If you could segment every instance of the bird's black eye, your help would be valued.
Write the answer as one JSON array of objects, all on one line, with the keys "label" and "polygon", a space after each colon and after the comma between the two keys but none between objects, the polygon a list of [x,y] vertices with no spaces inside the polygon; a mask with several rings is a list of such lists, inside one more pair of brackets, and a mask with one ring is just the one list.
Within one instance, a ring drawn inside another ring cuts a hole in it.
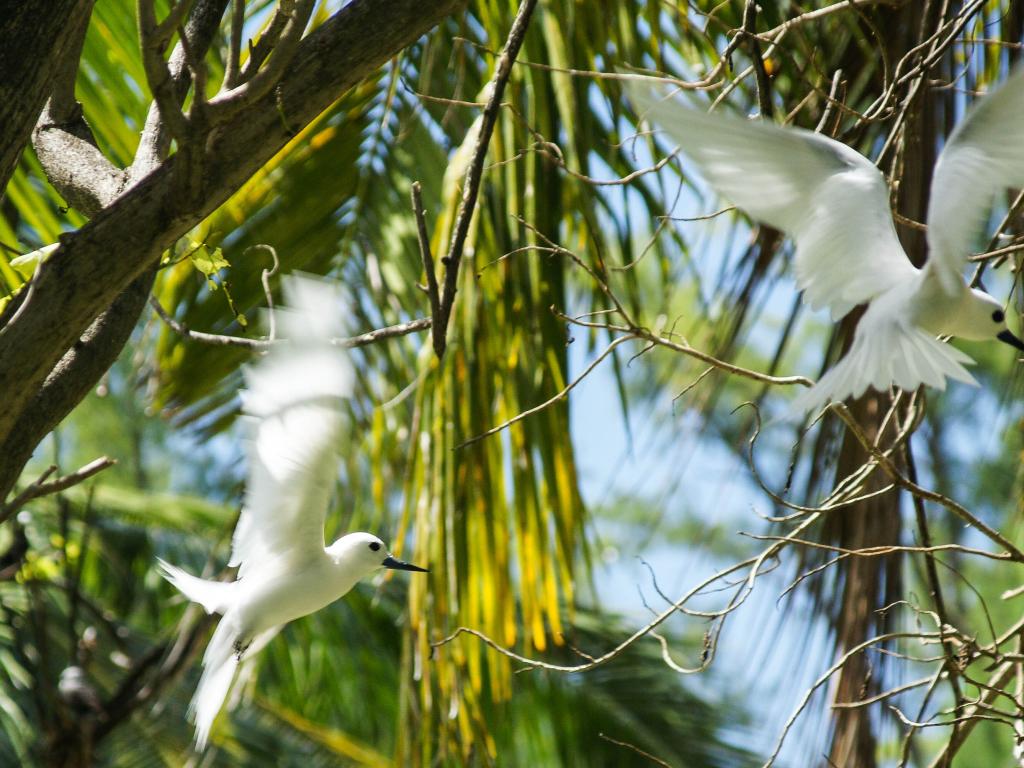
[{"label": "bird's black eye", "polygon": [[369,547],[372,551],[376,551],[380,550],[381,546],[382,545],[378,542],[370,542]]},{"label": "bird's black eye", "polygon": [[1003,311],[998,309],[992,312],[992,320],[997,323],[1002,323],[1005,319],[1005,315]]}]

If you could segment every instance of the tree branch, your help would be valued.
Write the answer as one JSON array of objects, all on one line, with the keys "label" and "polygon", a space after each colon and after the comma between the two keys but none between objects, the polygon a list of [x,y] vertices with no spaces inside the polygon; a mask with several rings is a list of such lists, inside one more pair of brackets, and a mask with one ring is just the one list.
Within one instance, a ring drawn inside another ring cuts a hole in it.
[{"label": "tree branch", "polygon": [[[196,199],[176,195],[176,177],[182,172],[179,155],[173,156],[101,212],[83,228],[62,238],[60,247],[42,264],[33,282],[32,297],[23,303],[16,317],[9,306],[0,320],[0,373],[0,390],[8,397],[0,416],[0,445],[15,445],[25,457],[47,432],[38,430],[45,420],[34,420],[30,430],[14,431],[48,375],[67,350],[128,285],[157,264],[160,253],[219,206],[292,138],[294,127],[306,125],[349,88],[358,83],[450,13],[462,7],[466,0],[354,0],[301,41],[297,53],[275,89],[238,112],[204,145],[204,171]],[[7,494],[21,466],[11,476],[9,469],[0,478],[0,496]],[[96,264],[104,263],[103,280],[96,278]],[[65,414],[76,403],[67,400]]]},{"label": "tree branch", "polygon": [[23,149],[28,142],[44,103],[51,92],[53,79],[76,30],[91,13],[94,0],[52,0],[48,2],[7,3],[0,21],[0,123],[3,127],[4,139],[0,144],[0,190],[5,189]]},{"label": "tree branch", "polygon": [[[131,172],[118,170],[102,155],[74,97],[74,80],[87,19],[82,20],[74,50],[65,57],[54,82],[54,93],[36,128],[34,137],[36,152],[51,182],[69,202],[90,218],[115,202],[132,179],[149,172],[165,155],[170,142],[155,105],[151,110]],[[155,274],[155,268],[142,273],[123,291],[59,360],[7,439],[0,439],[0,449],[8,459],[0,473],[0,499],[6,494],[38,441],[73,408],[114,361],[130,335],[150,291]],[[194,7],[187,25],[194,47],[205,52],[213,40],[227,0],[201,0]],[[184,99],[189,80],[183,50],[180,45],[172,55],[169,67],[179,103]],[[34,293],[34,286],[12,302],[11,313]]]},{"label": "tree branch", "polygon": [[47,482],[47,478],[57,470],[57,465],[52,465],[35,481],[8,503],[0,507],[0,524],[26,504],[35,499],[63,491],[116,464],[115,460],[103,456],[93,461],[74,472],[51,481]]},{"label": "tree branch", "polygon": [[[426,286],[431,312],[431,317],[441,317],[440,294],[436,274],[435,264],[430,245],[429,235],[427,229],[419,182],[413,182],[411,189],[412,206],[417,225],[417,234],[421,256],[425,272]],[[440,358],[444,352],[444,333],[439,336],[436,333],[432,335],[435,353]]]},{"label": "tree branch", "polygon": [[313,0],[281,0],[270,28],[275,29],[275,23],[282,19],[279,36],[265,35],[257,46],[272,39],[268,46],[273,52],[273,57],[266,66],[259,69],[261,51],[255,51],[240,76],[241,84],[218,95],[209,104],[210,118],[213,123],[221,121],[246,105],[267,94],[280,79],[281,75],[296,52],[303,32],[308,22],[314,6]]},{"label": "tree branch", "polygon": [[751,59],[756,78],[758,106],[762,119],[772,119],[774,112],[771,97],[771,83],[765,67],[762,50],[756,34],[756,22],[758,7],[755,0],[746,0],[743,15],[742,28],[738,36],[746,39],[750,52]]},{"label": "tree branch", "polygon": [[[174,331],[187,339],[217,346],[234,346],[256,351],[265,351],[278,342],[273,339],[253,339],[194,331],[168,314],[155,297],[150,296],[150,304],[158,316]],[[398,337],[431,328],[431,318],[421,318],[409,322],[385,327],[352,337],[333,339],[332,344],[345,348],[363,347],[384,339]]]},{"label": "tree branch", "polygon": [[38,158],[50,182],[71,205],[89,217],[113,201],[125,187],[127,175],[115,166],[102,154],[75,98],[75,83],[89,20],[84,14],[69,33],[68,44],[55,72],[52,93],[32,133],[32,142]]},{"label": "tree branch", "polygon": [[111,203],[121,194],[127,183],[128,175],[113,165],[100,151],[78,104],[67,114],[59,114],[52,99],[43,111],[32,135],[33,147],[47,178],[70,205],[88,217],[94,216],[97,212]]},{"label": "tree branch", "polygon": [[137,7],[138,27],[143,65],[147,82],[160,114],[160,118],[172,137],[184,144],[188,131],[188,120],[180,108],[181,103],[176,97],[177,87],[167,62],[164,58],[164,51],[178,25],[182,20],[188,4],[185,0],[178,0],[162,23],[156,19],[155,0],[138,0]]},{"label": "tree branch", "polygon": [[224,87],[233,88],[238,82],[240,75],[241,42],[245,19],[245,7],[244,0],[231,0],[232,10],[229,43],[229,53],[225,68]]},{"label": "tree branch", "polygon": [[455,298],[459,268],[479,191],[485,158],[501,104],[505,86],[510,75],[512,66],[521,47],[536,0],[522,0],[505,44],[497,60],[493,77],[488,86],[489,93],[471,162],[465,178],[462,198],[454,227],[447,256],[441,259],[446,268],[443,291],[440,301],[440,311],[436,314],[432,332],[434,348],[439,358],[443,355],[446,345],[446,334]]},{"label": "tree branch", "polygon": [[138,277],[89,328],[60,359],[19,417],[7,439],[0,442],[0,454],[5,458],[0,464],[0,501],[6,496],[39,440],[51,431],[85,396],[116,359],[134,328],[151,289],[155,274],[155,268]]},{"label": "tree branch", "polygon": [[[102,208],[109,206],[126,188],[130,182],[150,171],[165,157],[170,141],[155,104],[150,110],[133,167],[127,171],[117,168],[102,154],[74,96],[74,84],[88,19],[85,18],[55,78],[54,91],[33,132],[33,146],[49,180],[71,205],[91,219]],[[186,29],[194,48],[205,53],[214,37],[227,0],[201,0],[192,11]],[[167,64],[177,104],[183,101],[190,83],[182,47],[179,43]]]},{"label": "tree branch", "polygon": [[[150,107],[135,157],[129,170],[130,179],[136,181],[155,169],[166,157],[171,144],[171,134],[166,122],[162,120],[158,105],[154,102]],[[230,0],[198,0],[193,9],[185,26],[185,32],[195,56],[203,57],[208,50],[216,35],[225,9]],[[179,105],[183,102],[189,88],[190,80],[185,47],[180,42],[175,47],[167,64],[174,86],[175,101]]]}]

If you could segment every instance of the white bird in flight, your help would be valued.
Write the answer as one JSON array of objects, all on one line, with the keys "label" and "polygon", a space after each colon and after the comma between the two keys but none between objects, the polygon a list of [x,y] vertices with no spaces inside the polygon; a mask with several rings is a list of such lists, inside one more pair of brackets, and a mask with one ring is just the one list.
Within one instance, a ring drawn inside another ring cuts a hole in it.
[{"label": "white bird in flight", "polygon": [[357,582],[381,567],[419,572],[427,569],[395,559],[377,536],[362,532],[347,534],[325,548],[324,527],[338,468],[336,449],[343,427],[342,399],[352,395],[353,371],[348,356],[330,341],[344,308],[338,289],[325,281],[294,277],[283,284],[288,308],[276,310],[283,341],[274,345],[266,356],[245,371],[247,390],[242,392],[243,410],[254,427],[248,450],[249,473],[244,505],[233,536],[230,566],[239,566],[235,582],[202,580],[160,559],[161,574],[187,597],[210,613],[222,614],[203,657],[203,671],[188,713],[196,726],[196,749],[205,749],[213,721],[222,706],[241,661],[254,655],[288,622],[317,611],[346,594]]},{"label": "white bird in flight", "polygon": [[922,270],[910,263],[896,235],[886,181],[877,167],[855,149],[816,132],[700,111],[670,98],[661,89],[629,79],[626,86],[642,117],[650,118],[669,134],[717,192],[754,218],[786,233],[795,241],[795,276],[805,302],[814,310],[826,306],[837,321],[858,305],[867,304],[848,353],[792,405],[792,413],[805,413],[864,393],[869,386],[884,392],[893,384],[909,392],[924,384],[944,390],[947,377],[977,385],[963,364],[974,364],[972,358],[935,337],[948,335],[970,340],[998,339],[1024,352],[1024,343],[1007,329],[1003,306],[989,294],[969,287],[962,274],[971,244],[984,222],[995,192],[1024,185],[1024,71],[1021,67],[995,92],[979,100],[955,128],[935,166],[927,217],[928,261]]}]

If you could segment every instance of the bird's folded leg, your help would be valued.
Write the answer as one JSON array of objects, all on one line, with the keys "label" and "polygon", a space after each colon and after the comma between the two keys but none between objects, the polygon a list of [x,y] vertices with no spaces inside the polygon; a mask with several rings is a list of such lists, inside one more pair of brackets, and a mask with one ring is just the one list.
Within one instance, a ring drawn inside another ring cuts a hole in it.
[{"label": "bird's folded leg", "polygon": [[252,643],[251,638],[243,643],[242,638],[235,641],[233,646],[236,660],[240,662],[244,653],[249,648]]}]

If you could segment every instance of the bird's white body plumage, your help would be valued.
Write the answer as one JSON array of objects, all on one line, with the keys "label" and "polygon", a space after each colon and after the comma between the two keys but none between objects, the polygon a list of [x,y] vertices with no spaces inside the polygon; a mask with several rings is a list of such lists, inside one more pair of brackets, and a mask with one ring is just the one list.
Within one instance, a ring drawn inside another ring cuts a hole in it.
[{"label": "bird's white body plumage", "polygon": [[249,473],[244,504],[233,538],[230,565],[239,567],[236,582],[205,581],[161,560],[161,572],[177,589],[209,612],[223,615],[204,654],[202,674],[189,711],[195,723],[197,748],[205,748],[213,721],[223,704],[242,659],[253,656],[288,622],[319,610],[346,594],[356,582],[388,562],[394,563],[382,541],[368,533],[348,533],[329,547],[324,546],[325,517],[336,480],[338,461],[336,450],[343,430],[343,399],[351,395],[353,372],[348,356],[330,341],[342,328],[338,321],[345,305],[334,285],[308,277],[292,278],[284,284],[287,309],[276,310],[283,341],[244,372],[247,388],[242,394],[243,410],[251,431],[247,452]]},{"label": "bird's white body plumage", "polygon": [[964,366],[973,362],[968,356],[934,337],[941,333],[969,339],[989,339],[1006,330],[999,303],[985,293],[968,288],[962,274],[969,249],[995,193],[1008,186],[1024,186],[1024,144],[1018,132],[1024,119],[1024,72],[1022,68],[971,110],[951,136],[936,166],[928,215],[929,262],[922,270],[912,266],[896,236],[885,178],[867,158],[842,143],[811,131],[707,113],[673,100],[653,88],[628,80],[629,92],[640,113],[668,133],[717,192],[756,219],[787,233],[795,242],[794,272],[806,303],[814,309],[828,308],[836,321],[861,304],[868,304],[848,354],[794,404],[794,411],[804,412],[860,394],[870,386],[883,391],[893,384],[910,391],[923,384],[943,389],[948,378],[975,384]]}]

